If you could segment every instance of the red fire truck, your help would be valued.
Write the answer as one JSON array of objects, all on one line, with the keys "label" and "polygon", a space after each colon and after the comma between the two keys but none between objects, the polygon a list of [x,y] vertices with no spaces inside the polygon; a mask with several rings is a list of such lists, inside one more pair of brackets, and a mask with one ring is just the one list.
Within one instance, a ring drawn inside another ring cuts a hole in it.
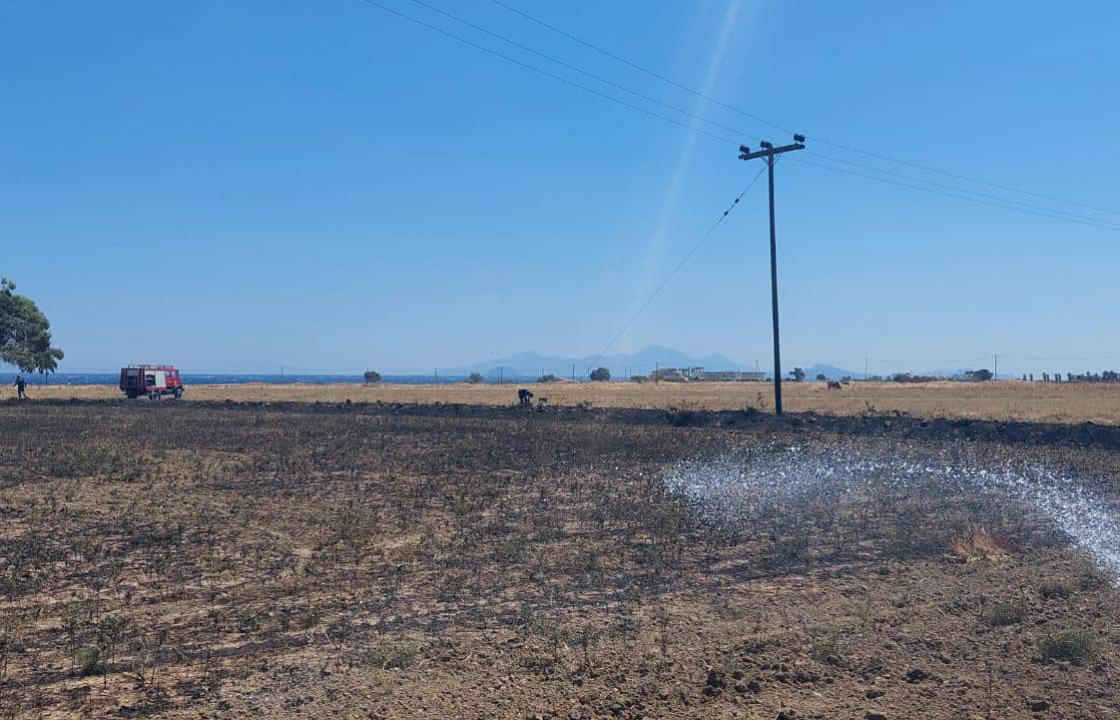
[{"label": "red fire truck", "polygon": [[171,396],[177,399],[182,397],[184,389],[178,369],[172,366],[164,365],[132,365],[121,369],[119,386],[121,390],[130,400],[146,394],[151,400],[157,400],[164,396]]}]

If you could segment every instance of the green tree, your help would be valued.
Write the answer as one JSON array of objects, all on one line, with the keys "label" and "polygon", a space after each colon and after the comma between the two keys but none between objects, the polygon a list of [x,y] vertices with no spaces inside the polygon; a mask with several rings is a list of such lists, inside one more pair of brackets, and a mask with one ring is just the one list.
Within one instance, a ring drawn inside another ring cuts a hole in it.
[{"label": "green tree", "polygon": [[804,370],[796,366],[793,370],[789,371],[789,374],[794,382],[802,382],[806,376]]},{"label": "green tree", "polygon": [[819,381],[826,381],[827,379],[826,375],[822,373],[820,373],[816,375],[816,380]]},{"label": "green tree", "polygon": [[377,383],[381,381],[382,377],[378,372],[370,370],[365,372],[363,376],[366,384],[370,384]]},{"label": "green tree", "polygon": [[478,372],[472,372],[469,376],[467,382],[471,384],[480,384],[484,382],[484,378],[482,374]]},{"label": "green tree", "polygon": [[30,298],[15,293],[16,285],[6,277],[0,280],[0,359],[19,368],[22,372],[54,372],[64,355],[62,350],[51,346],[50,324],[47,318]]},{"label": "green tree", "polygon": [[598,367],[590,373],[590,381],[609,381],[611,376],[609,370],[604,367]]}]

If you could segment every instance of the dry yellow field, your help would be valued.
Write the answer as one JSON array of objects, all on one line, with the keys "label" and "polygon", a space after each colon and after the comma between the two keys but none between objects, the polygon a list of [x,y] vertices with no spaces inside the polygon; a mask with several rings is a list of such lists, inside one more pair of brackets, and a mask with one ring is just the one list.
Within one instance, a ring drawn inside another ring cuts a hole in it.
[{"label": "dry yellow field", "polygon": [[[1053,422],[1091,422],[1120,424],[1120,385],[1093,383],[1024,383],[1016,380],[993,383],[942,382],[918,384],[880,383],[855,383],[830,391],[822,382],[784,383],[785,410],[792,412],[812,411],[831,414],[886,413],[901,412],[920,417],[975,418]],[[443,385],[355,384],[316,385],[286,384],[195,385],[188,388],[187,400],[335,402],[444,403],[503,405],[515,404],[518,385],[473,385],[460,383]],[[750,407],[767,412],[773,409],[772,386],[767,383],[562,383],[525,385],[538,397],[547,397],[551,405],[575,405],[586,402],[595,407],[708,409],[724,410]],[[113,399],[121,396],[114,386],[61,386],[29,387],[30,398],[69,399]]]}]

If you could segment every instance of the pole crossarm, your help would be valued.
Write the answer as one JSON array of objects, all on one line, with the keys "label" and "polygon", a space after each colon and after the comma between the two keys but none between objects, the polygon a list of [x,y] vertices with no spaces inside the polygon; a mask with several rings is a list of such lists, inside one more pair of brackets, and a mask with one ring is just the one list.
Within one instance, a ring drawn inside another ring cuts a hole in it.
[{"label": "pole crossarm", "polygon": [[766,143],[761,149],[755,152],[751,152],[748,146],[741,145],[739,159],[744,160],[750,160],[765,157],[770,157],[791,151],[800,150],[805,148],[804,143],[795,143],[775,148]]}]

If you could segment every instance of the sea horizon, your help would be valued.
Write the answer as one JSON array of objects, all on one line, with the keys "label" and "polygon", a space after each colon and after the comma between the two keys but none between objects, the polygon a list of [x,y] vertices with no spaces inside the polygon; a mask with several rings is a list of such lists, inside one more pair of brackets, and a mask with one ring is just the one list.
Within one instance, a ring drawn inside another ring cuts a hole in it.
[{"label": "sea horizon", "polygon": [[[365,384],[362,374],[282,374],[246,373],[195,373],[183,372],[181,376],[185,385],[210,385],[259,383],[270,384]],[[76,373],[53,373],[46,375],[39,373],[21,373],[29,385],[101,385],[118,386],[119,373],[107,372]],[[381,376],[380,384],[451,384],[467,382],[470,376],[466,374],[389,374]],[[501,384],[536,382],[537,376],[507,376],[502,378]],[[0,384],[11,385],[20,373],[14,372],[0,372]],[[484,378],[486,384],[498,383],[496,378]]]}]

